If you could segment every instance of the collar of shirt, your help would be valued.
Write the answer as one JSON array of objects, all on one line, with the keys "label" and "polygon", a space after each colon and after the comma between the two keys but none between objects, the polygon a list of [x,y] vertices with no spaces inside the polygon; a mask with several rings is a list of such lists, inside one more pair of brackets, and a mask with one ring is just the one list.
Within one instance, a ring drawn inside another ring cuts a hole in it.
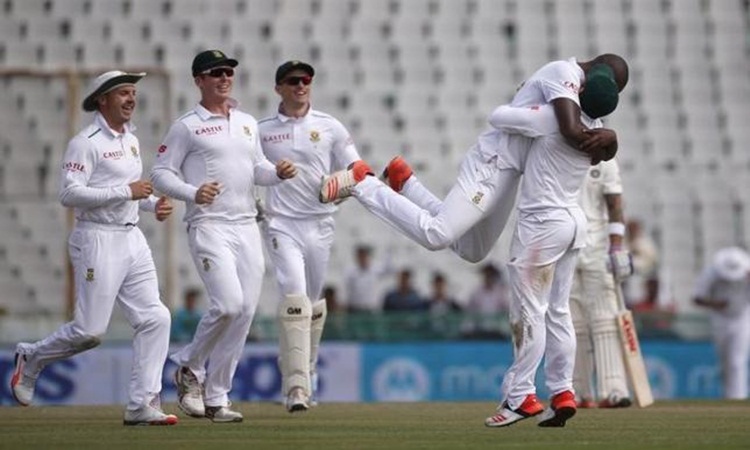
[{"label": "collar of shirt", "polygon": [[111,128],[106,120],[101,113],[97,110],[94,117],[94,122],[100,129],[109,134],[111,138],[116,138],[121,135],[131,133],[133,133],[136,129],[135,125],[130,121],[125,123],[124,126],[125,132],[121,133],[116,131]]},{"label": "collar of shirt", "polygon": [[[201,104],[197,103],[194,110],[201,120],[206,121],[213,117],[223,117],[222,115],[213,113],[208,110]],[[239,102],[232,98],[228,98],[227,102],[230,108],[230,112],[235,109],[239,106]]]},{"label": "collar of shirt", "polygon": [[576,57],[572,57],[567,60],[572,64],[573,64],[576,69],[576,71],[580,80],[581,80],[581,84],[583,84],[585,80],[585,74],[583,70],[579,64],[577,63],[577,59]]},{"label": "collar of shirt", "polygon": [[289,121],[297,120],[301,120],[307,117],[311,113],[313,109],[311,104],[308,104],[308,108],[306,112],[303,116],[299,117],[291,117],[286,115],[281,112],[281,108],[282,104],[280,102],[277,112],[277,118],[281,123],[285,123]]}]

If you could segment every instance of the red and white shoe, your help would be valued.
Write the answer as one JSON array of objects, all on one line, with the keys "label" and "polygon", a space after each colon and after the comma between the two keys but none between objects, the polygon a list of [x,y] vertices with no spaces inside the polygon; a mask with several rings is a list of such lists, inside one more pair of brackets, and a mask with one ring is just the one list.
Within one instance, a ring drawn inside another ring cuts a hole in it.
[{"label": "red and white shoe", "polygon": [[550,408],[546,409],[540,417],[538,425],[541,427],[564,427],[566,422],[576,414],[577,410],[575,398],[574,394],[568,390],[557,394],[552,397]]},{"label": "red and white shoe", "polygon": [[392,159],[384,170],[381,179],[388,184],[394,191],[399,192],[402,190],[406,182],[412,175],[413,171],[409,164],[401,156],[397,156]]},{"label": "red and white shoe", "polygon": [[[35,389],[36,379],[25,374],[24,371],[28,356],[17,349],[15,355],[15,362],[10,384],[11,392],[14,399],[22,406],[29,406],[32,402]],[[22,343],[18,345],[21,347]]]},{"label": "red and white shoe", "polygon": [[509,408],[507,402],[503,402],[497,409],[497,414],[490,417],[486,418],[485,423],[486,427],[505,427],[524,419],[538,415],[544,411],[544,407],[539,401],[535,394],[529,394],[521,405],[514,410]]},{"label": "red and white shoe", "polygon": [[373,175],[372,170],[366,162],[359,160],[354,162],[350,168],[333,173],[327,176],[322,177],[319,195],[319,199],[321,203],[329,203],[351,196],[354,187],[368,175]]}]

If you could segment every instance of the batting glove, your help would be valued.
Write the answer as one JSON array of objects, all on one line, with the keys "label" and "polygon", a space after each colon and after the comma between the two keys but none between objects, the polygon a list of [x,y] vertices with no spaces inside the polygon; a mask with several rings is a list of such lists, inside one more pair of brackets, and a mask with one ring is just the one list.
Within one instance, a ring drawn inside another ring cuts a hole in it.
[{"label": "batting glove", "polygon": [[607,268],[609,272],[613,273],[617,280],[622,280],[627,278],[633,274],[633,268],[632,255],[626,250],[624,250],[620,247],[614,246],[610,248],[607,263]]}]

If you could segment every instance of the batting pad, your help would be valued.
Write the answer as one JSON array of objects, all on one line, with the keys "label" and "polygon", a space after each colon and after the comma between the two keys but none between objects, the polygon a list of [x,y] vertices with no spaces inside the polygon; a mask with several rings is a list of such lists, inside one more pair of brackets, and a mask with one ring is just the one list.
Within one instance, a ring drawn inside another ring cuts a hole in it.
[{"label": "batting pad", "polygon": [[[312,305],[311,331],[310,338],[310,363],[311,379],[316,379],[316,369],[318,360],[319,348],[327,315],[327,305],[325,299],[320,299]],[[311,387],[315,389],[316,385]]]},{"label": "batting pad", "polygon": [[592,382],[594,369],[593,354],[593,348],[591,340],[591,336],[587,322],[575,320],[573,321],[576,334],[577,343],[576,348],[576,355],[573,378],[574,390],[579,398],[595,399]]},{"label": "batting pad", "polygon": [[304,295],[287,295],[280,305],[279,312],[279,334],[280,338],[279,357],[279,363],[282,376],[282,392],[285,397],[293,387],[301,387],[308,396],[310,392],[310,372],[311,326],[312,308],[309,300]]},{"label": "batting pad", "polygon": [[605,399],[613,393],[617,393],[621,396],[628,396],[627,381],[617,325],[615,319],[600,319],[592,322],[592,337],[594,348],[594,357],[596,372],[598,399]]}]

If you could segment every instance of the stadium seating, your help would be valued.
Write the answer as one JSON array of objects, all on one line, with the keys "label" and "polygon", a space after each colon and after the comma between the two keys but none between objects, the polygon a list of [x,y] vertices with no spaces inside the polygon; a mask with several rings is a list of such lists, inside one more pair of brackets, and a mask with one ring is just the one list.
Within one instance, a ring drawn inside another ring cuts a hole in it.
[{"label": "stadium seating", "polygon": [[[12,70],[82,70],[83,87],[91,73],[115,67],[166,71],[171,78],[149,77],[138,86],[142,103],[136,117],[146,170],[153,164],[154,151],[172,120],[195,103],[197,95],[188,67],[196,51],[220,47],[240,60],[235,92],[245,108],[259,118],[272,114],[279,100],[272,87],[276,65],[290,58],[307,59],[317,67],[314,106],[336,116],[350,129],[361,153],[379,169],[396,153],[405,153],[419,169],[420,177],[439,193],[445,193],[462,155],[486,124],[486,115],[497,105],[509,100],[523,77],[548,60],[576,56],[583,59],[605,51],[622,54],[631,62],[631,81],[616,112],[607,122],[618,131],[628,217],[639,217],[658,238],[680,301],[685,303],[692,276],[706,257],[718,247],[750,237],[750,154],[746,148],[750,133],[746,120],[750,98],[749,20],[746,1],[737,0],[284,0],[6,0],[0,23],[0,98],[0,198],[0,222],[6,231],[0,241],[7,254],[0,261],[0,283],[18,301],[1,307],[27,312],[35,307],[56,314],[63,310],[47,303],[63,280],[48,281],[47,272],[61,270],[66,228],[64,209],[57,203],[58,164],[68,137],[68,85],[63,77],[41,78],[6,74]],[[377,244],[395,238],[385,226],[372,233],[362,222],[363,210],[350,202],[341,206],[336,244],[331,262],[330,282],[340,285],[354,245],[362,240]],[[183,228],[173,219],[172,262],[170,266],[163,225],[145,217],[142,222],[161,268],[174,267],[173,302],[185,286],[201,284],[187,254]],[[431,254],[398,237],[403,264],[449,272],[458,297],[465,296],[474,277],[451,254]],[[717,190],[693,189],[697,179]],[[27,238],[33,250],[12,247]],[[91,116],[76,117],[77,128]],[[263,294],[273,296],[274,283]],[[29,253],[23,258],[8,251]]]}]

